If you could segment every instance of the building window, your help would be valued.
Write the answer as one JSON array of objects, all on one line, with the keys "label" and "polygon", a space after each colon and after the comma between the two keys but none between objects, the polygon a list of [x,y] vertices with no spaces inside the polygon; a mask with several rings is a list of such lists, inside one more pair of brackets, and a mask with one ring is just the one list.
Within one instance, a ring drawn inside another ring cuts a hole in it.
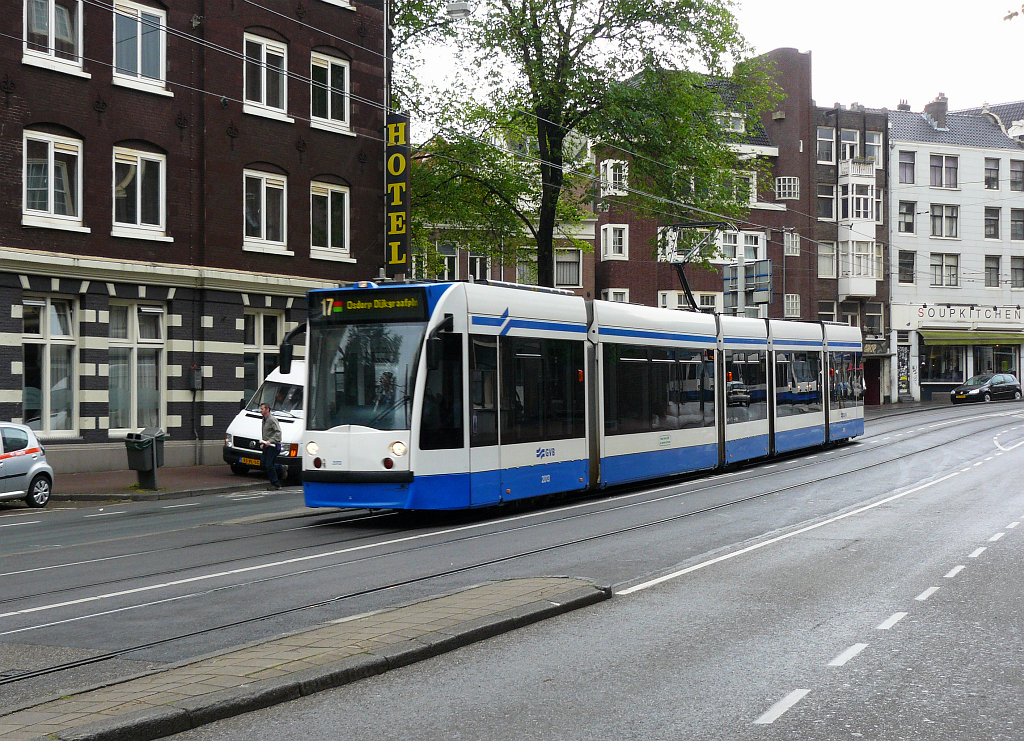
[{"label": "building window", "polygon": [[841,152],[843,160],[856,159],[859,155],[859,130],[841,129]]},{"label": "building window", "polygon": [[744,233],[744,257],[746,261],[756,260],[761,259],[761,234],[756,234]]},{"label": "building window", "polygon": [[628,162],[620,160],[602,160],[600,167],[601,196],[627,196],[628,180]]},{"label": "building window", "polygon": [[114,7],[114,37],[115,51],[114,78],[126,78],[163,88],[166,68],[165,55],[166,44],[165,39],[166,15],[164,11],[134,4],[118,2]]},{"label": "building window", "polygon": [[468,257],[468,278],[474,281],[484,281],[490,279],[490,263],[489,258],[485,255],[470,253]]},{"label": "building window", "polygon": [[874,199],[874,187],[866,184],[854,184],[853,189],[853,210],[852,214],[854,219],[859,219],[872,220],[874,217],[873,213]]},{"label": "building window", "polygon": [[984,234],[986,239],[1000,239],[1000,208],[986,207],[984,211]]},{"label": "building window", "polygon": [[577,249],[557,249],[555,253],[555,286],[578,287],[582,285],[581,281],[582,273],[581,265],[582,261],[582,251]]},{"label": "building window", "polygon": [[987,255],[985,258],[985,286],[990,287],[999,288],[1000,256]]},{"label": "building window", "polygon": [[817,189],[817,215],[819,219],[835,220],[835,185],[831,184],[818,184]]},{"label": "building window", "polygon": [[930,209],[931,219],[931,236],[936,237],[945,237],[954,238],[958,236],[958,220],[959,206],[932,204]]},{"label": "building window", "polygon": [[252,171],[244,171],[244,196],[245,243],[255,246],[264,245],[283,247],[286,243],[286,179],[280,176]]},{"label": "building window", "polygon": [[22,306],[22,423],[43,434],[73,430],[75,426],[75,403],[77,371],[75,367],[76,327],[73,302],[65,299],[43,297],[24,299]]},{"label": "building window", "polygon": [[870,241],[841,241],[839,255],[839,277],[857,277],[880,278],[876,255],[875,243]]},{"label": "building window", "polygon": [[31,56],[45,57],[57,63],[81,69],[82,26],[81,22],[82,8],[81,0],[25,0],[25,38],[24,51]]},{"label": "building window", "polygon": [[614,302],[628,303],[629,299],[629,289],[624,289],[613,288],[602,290],[601,295],[602,300]]},{"label": "building window", "polygon": [[315,181],[311,185],[311,257],[345,256],[349,255],[349,188],[341,186]]},{"label": "building window", "polygon": [[916,153],[913,151],[899,151],[899,183],[915,184],[915,163]]},{"label": "building window", "polygon": [[628,238],[628,225],[624,224],[610,224],[602,227],[601,231],[602,239],[602,260],[627,260],[629,251]]},{"label": "building window", "polygon": [[275,112],[284,113],[286,109],[287,95],[287,47],[283,44],[253,35],[245,34],[244,38],[245,52],[244,78],[245,101],[248,109],[254,106]]},{"label": "building window", "polygon": [[783,231],[784,243],[784,254],[788,256],[800,256],[800,236],[797,232],[789,231]]},{"label": "building window", "polygon": [[834,155],[835,133],[834,129],[826,127],[817,127],[817,161],[823,163],[835,163]]},{"label": "building window", "polygon": [[883,219],[884,213],[883,209],[884,191],[882,187],[875,187],[875,203],[874,210],[876,223],[880,224],[883,223]]},{"label": "building window", "polygon": [[818,317],[820,321],[829,322],[836,322],[836,302],[832,301],[818,301]]},{"label": "building window", "polygon": [[1024,192],[1024,160],[1010,160],[1010,191]]},{"label": "building window", "polygon": [[876,165],[876,167],[882,167],[883,163],[882,154],[882,132],[867,131],[865,134],[865,157]]},{"label": "building window", "polygon": [[721,234],[722,244],[722,254],[729,261],[737,259],[738,233],[734,232],[725,232]]},{"label": "building window", "polygon": [[931,253],[931,286],[958,286],[959,282],[958,277],[958,255],[954,254]]},{"label": "building window", "polygon": [[867,334],[878,336],[882,335],[884,330],[883,321],[883,305],[879,302],[867,302],[864,307],[863,327]]},{"label": "building window", "polygon": [[800,318],[800,294],[787,294],[784,295],[784,314],[785,318]]},{"label": "building window", "polygon": [[244,368],[243,373],[244,399],[248,402],[256,392],[269,373],[277,367],[280,342],[283,338],[284,318],[280,313],[252,311],[244,313],[243,326],[243,358]]},{"label": "building window", "polygon": [[[709,312],[713,312],[717,311],[718,303],[718,294],[698,294],[697,297],[698,303],[698,307]],[[679,302],[681,305],[685,297],[680,293]]]},{"label": "building window", "polygon": [[776,200],[798,200],[800,197],[799,177],[788,177],[777,177],[775,182]]},{"label": "building window", "polygon": [[455,281],[459,279],[458,251],[455,245],[450,243],[446,243],[438,245],[437,250],[438,254],[441,259],[440,269],[435,276],[438,280],[447,281]]},{"label": "building window", "polygon": [[1010,236],[1011,240],[1024,240],[1024,209],[1011,209],[1011,232]]},{"label": "building window", "polygon": [[713,115],[716,122],[725,132],[741,133],[745,133],[746,129],[743,115],[736,112],[723,112]]},{"label": "building window", "polygon": [[916,252],[900,250],[898,254],[898,282],[904,284],[915,284],[916,259]]},{"label": "building window", "polygon": [[907,233],[911,234],[915,233],[915,220],[916,202],[899,201],[898,228],[899,233]]},{"label": "building window", "polygon": [[313,53],[311,57],[311,116],[313,125],[340,131],[349,131],[350,110],[349,85],[349,62],[321,54]]},{"label": "building window", "polygon": [[933,187],[952,188],[958,188],[958,157],[954,156],[935,155],[931,155],[930,160],[930,184]]},{"label": "building window", "polygon": [[538,272],[536,251],[530,250],[521,253],[517,261],[516,268],[516,282],[525,285],[538,285]]},{"label": "building window", "polygon": [[[124,236],[142,236],[152,234],[163,234],[165,227],[165,174],[166,156],[115,148],[113,155],[113,169],[114,233],[124,232]],[[140,230],[133,234],[132,229]]]},{"label": "building window", "polygon": [[818,242],[818,278],[836,278],[836,247],[834,242]]},{"label": "building window", "polygon": [[1011,257],[1011,288],[1018,289],[1024,288],[1024,257]]},{"label": "building window", "polygon": [[82,141],[27,130],[24,135],[24,179],[23,224],[33,226],[82,227],[81,196],[82,176],[80,164],[82,149]]},{"label": "building window", "polygon": [[162,307],[136,304],[110,305],[109,317],[109,429],[124,431],[140,428],[161,426],[162,410],[162,391],[164,339],[164,311]]},{"label": "building window", "polygon": [[997,158],[985,158],[984,179],[984,185],[986,189],[999,190],[999,168],[1000,160]]}]

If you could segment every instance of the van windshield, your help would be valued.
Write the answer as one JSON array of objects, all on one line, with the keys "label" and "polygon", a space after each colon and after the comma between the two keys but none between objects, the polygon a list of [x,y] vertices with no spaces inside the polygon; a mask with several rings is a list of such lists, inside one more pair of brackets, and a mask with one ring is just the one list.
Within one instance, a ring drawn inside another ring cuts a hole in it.
[{"label": "van windshield", "polygon": [[272,411],[295,415],[303,410],[303,386],[277,381],[265,381],[251,398],[246,406],[246,411],[258,411],[260,404],[267,403]]},{"label": "van windshield", "polygon": [[406,323],[381,322],[315,327],[310,337],[309,366],[310,402],[307,417],[307,430],[325,430],[342,425],[357,425],[382,430],[407,430],[411,428],[412,395],[415,384],[415,371],[426,324],[422,322]]}]

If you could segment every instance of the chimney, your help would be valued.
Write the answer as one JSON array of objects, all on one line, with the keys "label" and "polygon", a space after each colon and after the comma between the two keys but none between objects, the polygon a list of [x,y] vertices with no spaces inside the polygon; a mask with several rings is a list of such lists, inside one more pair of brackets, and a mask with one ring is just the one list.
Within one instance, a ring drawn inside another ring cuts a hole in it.
[{"label": "chimney", "polygon": [[912,109],[906,99],[901,99],[897,107],[897,110],[902,111],[909,111]]},{"label": "chimney", "polygon": [[946,130],[947,99],[943,93],[940,93],[935,100],[925,105],[924,112],[935,128],[943,130]]}]

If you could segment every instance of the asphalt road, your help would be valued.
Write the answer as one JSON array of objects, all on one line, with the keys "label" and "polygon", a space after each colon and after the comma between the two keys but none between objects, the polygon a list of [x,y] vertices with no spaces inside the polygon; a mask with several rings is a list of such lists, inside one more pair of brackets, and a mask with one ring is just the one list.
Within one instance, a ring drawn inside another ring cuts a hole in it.
[{"label": "asphalt road", "polygon": [[[213,497],[171,509],[147,503],[38,513],[0,508],[0,578],[0,666],[52,663],[209,628],[210,632],[128,654],[117,661],[4,686],[4,704],[101,676],[185,658],[288,630],[496,578],[565,573],[616,586],[618,595],[608,603],[328,694],[184,734],[180,739],[334,737],[340,726],[353,738],[621,738],[1020,738],[1013,724],[1019,683],[1017,546],[1020,531],[1006,526],[1024,518],[1024,496],[1018,487],[1024,406],[1008,403],[924,410],[869,422],[869,435],[857,444],[689,481],[546,507],[441,518],[403,518],[384,513],[303,513],[295,491],[243,500]],[[219,625],[346,595],[324,606],[222,630]],[[770,723],[755,723],[786,697],[794,703]],[[885,631],[877,627],[902,611],[908,614]],[[857,653],[839,667],[828,664],[851,650]]]}]

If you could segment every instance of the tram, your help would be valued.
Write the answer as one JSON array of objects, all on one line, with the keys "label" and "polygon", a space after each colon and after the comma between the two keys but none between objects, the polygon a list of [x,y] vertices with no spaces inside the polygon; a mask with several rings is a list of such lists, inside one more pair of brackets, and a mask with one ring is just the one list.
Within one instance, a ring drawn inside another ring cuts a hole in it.
[{"label": "tram", "polygon": [[307,427],[302,443],[304,496],[307,506],[447,510],[489,506],[520,499],[587,490],[717,468],[851,439],[864,433],[862,341],[859,328],[833,324],[733,317],[584,299],[569,292],[494,282],[364,284],[310,292],[306,335]]}]

